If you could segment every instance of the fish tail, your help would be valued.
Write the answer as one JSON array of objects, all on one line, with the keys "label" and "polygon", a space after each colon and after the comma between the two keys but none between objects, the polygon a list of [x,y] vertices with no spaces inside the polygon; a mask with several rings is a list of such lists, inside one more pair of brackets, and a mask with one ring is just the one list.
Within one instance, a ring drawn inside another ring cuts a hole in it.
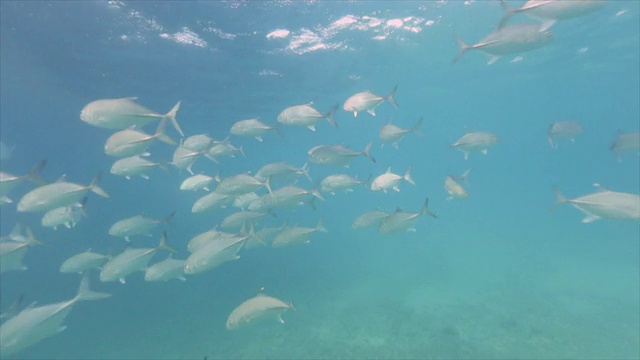
[{"label": "fish tail", "polygon": [[161,141],[170,145],[177,145],[177,143],[172,139],[166,135],[165,136],[166,119],[163,119],[159,124],[153,137],[156,138]]},{"label": "fish tail", "polygon": [[300,171],[310,180],[308,181],[312,181],[312,180],[309,174],[309,164],[308,162],[304,162],[306,163],[301,167]]},{"label": "fish tail", "polygon": [[163,219],[162,218],[161,222],[165,222],[173,226],[172,220],[176,213],[176,211],[173,211],[172,213]]},{"label": "fish tail", "polygon": [[29,245],[27,246],[40,245],[49,245],[45,243],[44,243],[37,239],[36,238],[33,232],[30,227],[27,226],[26,229],[26,238],[27,236],[26,243]]},{"label": "fish tail", "polygon": [[505,13],[503,17],[499,23],[497,28],[499,29],[503,28],[511,17],[513,15],[517,12],[517,9],[514,9],[510,8],[504,0],[500,0],[501,4],[502,7]]},{"label": "fish tail", "polygon": [[89,285],[89,273],[85,271],[80,283],[78,291],[76,296],[74,300],[79,301],[87,301],[98,300],[106,298],[111,296],[111,294],[96,292],[90,290]]},{"label": "fish tail", "polygon": [[313,196],[313,198],[317,198],[321,200],[325,201],[325,199],[317,189],[318,188],[314,188],[310,190],[310,191]]},{"label": "fish tail", "polygon": [[406,171],[403,177],[403,179],[411,184],[416,185],[416,184],[412,178],[411,175],[411,166],[409,166]]},{"label": "fish tail", "polygon": [[365,148],[361,154],[365,155],[368,159],[374,163],[376,163],[376,159],[371,155],[370,151],[373,143],[371,141]]},{"label": "fish tail", "polygon": [[363,181],[361,183],[365,188],[369,189],[370,185],[371,187],[372,174],[369,174],[367,178]]},{"label": "fish tail", "polygon": [[164,231],[159,244],[157,248],[159,249],[163,249],[170,252],[175,253],[177,253],[177,250],[169,246],[167,242],[167,238],[166,231]]},{"label": "fish tail", "polygon": [[184,137],[184,134],[177,121],[176,118],[177,113],[181,105],[181,101],[178,101],[174,106],[164,117],[170,121],[175,129],[176,129],[181,136],[182,137]]},{"label": "fish tail", "polygon": [[37,184],[42,184],[47,183],[42,179],[41,175],[41,172],[47,162],[47,160],[42,160],[34,166],[32,168],[29,172],[25,177],[31,181]]},{"label": "fish tail", "polygon": [[278,123],[275,124],[271,129],[276,131],[279,136],[279,137],[283,138],[284,136],[281,130],[281,126],[282,124],[278,122]]},{"label": "fish tail", "polygon": [[468,184],[468,177],[472,169],[470,168],[469,167],[462,175],[461,174],[459,178],[464,181],[464,182]]},{"label": "fish tail", "polygon": [[335,121],[333,117],[339,106],[339,104],[334,105],[329,112],[323,115],[330,123],[334,128],[338,128],[338,124]]},{"label": "fish tail", "polygon": [[554,210],[557,206],[568,201],[564,195],[559,191],[558,187],[554,185],[554,190],[556,197],[556,202],[550,209],[550,211]]},{"label": "fish tail", "polygon": [[472,48],[472,47],[466,44],[463,40],[456,36],[456,40],[460,48],[460,49],[457,55],[453,60],[452,62],[453,64],[457,63],[460,59],[468,50]]},{"label": "fish tail", "polygon": [[429,199],[427,198],[424,203],[422,208],[420,212],[421,215],[424,214],[437,218],[437,215],[431,212],[428,207],[428,203]]},{"label": "fish tail", "polygon": [[243,145],[241,145],[238,149],[240,153],[241,153],[244,158],[246,158],[246,154],[245,154],[243,149]]},{"label": "fish tail", "polygon": [[317,230],[321,232],[328,232],[328,230],[324,227],[322,218],[320,218],[316,227]]},{"label": "fish tail", "polygon": [[420,131],[419,127],[420,127],[423,121],[423,117],[421,117],[417,122],[410,130],[410,132],[412,132],[418,135],[423,136],[424,134]]},{"label": "fish tail", "polygon": [[399,107],[394,98],[395,93],[397,89],[397,84],[386,97],[385,97],[388,102],[397,109]]},{"label": "fish tail", "polygon": [[269,194],[272,196],[273,196],[273,194],[271,186],[271,176],[269,176],[265,182],[264,185],[267,189]]},{"label": "fish tail", "polygon": [[171,170],[168,166],[168,162],[165,160],[159,160],[157,164],[158,167],[162,169],[162,170],[171,174],[173,174]]},{"label": "fish tail", "polygon": [[98,185],[100,181],[102,176],[102,172],[99,171],[94,178],[89,186],[90,191],[94,192],[96,194],[105,198],[110,198],[110,195],[106,192]]}]

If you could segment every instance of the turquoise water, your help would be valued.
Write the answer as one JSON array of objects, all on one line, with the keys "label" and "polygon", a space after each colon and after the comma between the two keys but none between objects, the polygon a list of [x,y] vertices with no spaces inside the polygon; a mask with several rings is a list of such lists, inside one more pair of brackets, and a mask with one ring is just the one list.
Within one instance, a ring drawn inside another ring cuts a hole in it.
[{"label": "turquoise water", "polygon": [[[187,135],[209,133],[214,139],[225,139],[233,122],[255,116],[273,126],[284,107],[311,102],[321,113],[364,89],[384,96],[397,84],[397,110],[385,102],[376,109],[377,117],[364,113],[355,118],[340,107],[336,115],[337,129],[322,121],[315,133],[303,128],[281,127],[282,137],[268,132],[261,143],[249,138],[231,138],[247,155],[222,159],[219,165],[202,158],[195,163],[193,172],[225,176],[257,170],[264,164],[282,161],[301,167],[313,145],[340,143],[359,151],[372,140],[375,165],[362,156],[345,169],[311,164],[310,174],[314,182],[336,172],[364,178],[382,174],[389,166],[400,175],[410,164],[416,186],[401,182],[400,192],[376,193],[360,187],[316,202],[317,209],[276,210],[255,227],[289,225],[314,226],[321,217],[328,232],[312,234],[311,243],[282,248],[243,249],[239,259],[181,282],[147,283],[140,272],[127,277],[127,284],[100,282],[96,273],[91,274],[91,288],[112,294],[107,300],[77,303],[65,322],[68,329],[6,359],[293,358],[447,358],[640,358],[640,230],[638,222],[603,220],[583,225],[581,212],[565,204],[550,212],[555,201],[554,184],[570,199],[593,191],[594,182],[614,191],[640,193],[640,165],[636,153],[625,154],[619,162],[608,149],[618,133],[640,131],[639,2],[611,1],[599,12],[553,25],[554,41],[539,50],[503,57],[491,66],[480,51],[469,51],[455,66],[450,63],[458,51],[454,34],[472,44],[491,32],[503,14],[498,2],[86,2],[4,2],[0,2],[0,110],[2,142],[15,147],[10,159],[2,161],[2,170],[21,175],[41,159],[48,159],[42,176],[52,181],[66,173],[68,180],[86,185],[99,170],[105,173],[100,186],[112,195],[109,201],[90,193],[85,218],[74,229],[41,227],[39,214],[16,213],[15,203],[33,186],[25,183],[9,193],[14,203],[1,207],[0,233],[5,236],[18,221],[33,228],[36,238],[53,246],[31,248],[23,260],[29,270],[2,273],[0,299],[3,312],[23,293],[23,307],[37,300],[39,306],[73,298],[81,276],[58,273],[60,263],[85,249],[116,255],[127,245],[107,232],[115,221],[142,213],[160,219],[175,210],[174,226],[159,226],[150,237],[133,238],[133,247],[155,247],[163,229],[183,260],[188,239],[219,224],[233,209],[193,215],[191,206],[203,193],[182,192],[177,188],[188,172],[152,170],[149,179],[126,179],[108,174],[114,159],[104,154],[103,145],[111,132],[79,121],[80,109],[95,99],[137,96],[139,103],[162,114],[182,99],[178,120]],[[284,324],[269,320],[233,331],[225,330],[226,319],[234,308],[263,288],[266,293],[295,305],[295,310],[284,313]],[[426,197],[437,218],[419,217],[413,231],[381,236],[375,229],[351,229],[352,220],[366,211],[418,211]],[[468,159],[450,145],[467,131],[493,131],[501,141],[485,155],[473,152]],[[410,127],[422,116],[424,137],[408,134],[397,149],[379,144],[378,130],[392,119],[397,126]],[[585,133],[553,150],[545,136],[551,123],[569,119],[583,124]],[[448,200],[443,185],[446,176],[460,174],[472,167],[466,200]],[[152,159],[171,159],[173,147],[160,143],[151,146]],[[296,185],[310,189],[315,184],[302,177]],[[273,35],[277,29],[290,31],[286,38]],[[513,22],[536,21],[517,14]],[[157,253],[152,263],[167,256]]]}]

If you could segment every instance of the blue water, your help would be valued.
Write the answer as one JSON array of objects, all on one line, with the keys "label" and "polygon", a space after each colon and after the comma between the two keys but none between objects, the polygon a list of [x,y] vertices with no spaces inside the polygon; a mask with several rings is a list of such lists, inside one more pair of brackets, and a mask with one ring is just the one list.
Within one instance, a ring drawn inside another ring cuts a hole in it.
[{"label": "blue water", "polygon": [[[138,178],[128,180],[108,173],[114,159],[102,153],[109,131],[79,121],[80,109],[95,99],[135,96],[146,107],[163,114],[182,99],[178,120],[187,135],[206,133],[222,141],[235,121],[255,117],[273,126],[284,107],[311,102],[322,112],[365,89],[384,96],[397,84],[397,110],[387,103],[378,106],[376,118],[364,112],[357,117],[340,109],[335,117],[339,130],[321,122],[315,133],[303,128],[282,127],[283,137],[268,132],[262,144],[250,138],[232,138],[233,145],[242,146],[247,157],[225,158],[218,165],[203,158],[194,165],[194,172],[226,176],[259,169],[264,164],[281,161],[300,167],[314,145],[341,143],[358,151],[372,140],[375,164],[357,157],[346,170],[311,164],[314,182],[336,172],[364,178],[391,170],[401,174],[411,164],[416,186],[401,182],[400,192],[376,193],[360,188],[316,202],[317,209],[278,210],[258,226],[314,226],[321,217],[329,232],[312,234],[311,243],[278,249],[267,247],[241,251],[240,259],[181,282],[145,283],[140,272],[129,277],[126,284],[102,282],[92,273],[91,288],[112,294],[108,300],[78,303],[65,321],[68,329],[6,359],[297,358],[590,358],[640,358],[640,230],[638,222],[603,220],[583,225],[581,212],[565,204],[550,212],[555,201],[554,184],[569,198],[592,192],[594,182],[614,191],[640,193],[640,166],[636,154],[625,154],[619,162],[608,149],[618,132],[640,131],[640,9],[638,1],[611,1],[597,13],[555,24],[553,43],[535,51],[504,57],[491,66],[479,51],[470,51],[455,65],[450,64],[458,50],[454,34],[472,44],[491,32],[503,14],[498,2],[219,2],[0,2],[0,7],[0,139],[15,149],[11,158],[2,162],[2,170],[21,175],[41,159],[48,159],[42,176],[52,181],[66,173],[68,181],[87,184],[99,170],[104,173],[101,186],[112,195],[110,201],[91,194],[86,207],[89,216],[71,230],[42,228],[39,214],[18,214],[13,203],[0,208],[1,235],[6,235],[18,220],[34,229],[37,238],[52,246],[31,248],[23,260],[29,270],[3,273],[0,284],[0,304],[5,310],[23,293],[25,305],[35,301],[40,305],[72,299],[81,276],[58,273],[63,260],[86,249],[115,255],[126,247],[124,240],[107,235],[114,221],[141,213],[160,219],[175,210],[174,226],[160,226],[151,238],[134,238],[134,247],[154,247],[165,228],[179,258],[186,258],[188,239],[217,225],[232,209],[193,215],[191,205],[204,193],[187,193],[177,189],[187,172],[151,170],[149,181]],[[294,304],[296,310],[284,313],[285,324],[268,321],[234,331],[225,330],[226,317],[238,305],[263,288],[268,294]],[[420,217],[415,231],[383,236],[371,229],[351,229],[355,217],[374,209],[418,211],[426,197],[438,219]],[[473,152],[467,160],[449,145],[467,131],[494,131],[502,140],[485,155]],[[378,130],[391,119],[400,127],[411,127],[422,116],[424,137],[408,134],[397,149],[379,146]],[[545,133],[551,123],[567,119],[579,121],[586,129],[574,142],[562,142],[557,150],[548,145]],[[470,168],[468,200],[450,200],[442,185],[447,174],[458,175]],[[152,159],[170,159],[173,147],[160,143],[151,146]],[[25,183],[10,193],[15,202],[33,186]],[[278,28],[291,31],[286,38],[266,37]],[[310,189],[314,184],[302,178],[297,185]],[[513,22],[535,21],[518,14]]]}]

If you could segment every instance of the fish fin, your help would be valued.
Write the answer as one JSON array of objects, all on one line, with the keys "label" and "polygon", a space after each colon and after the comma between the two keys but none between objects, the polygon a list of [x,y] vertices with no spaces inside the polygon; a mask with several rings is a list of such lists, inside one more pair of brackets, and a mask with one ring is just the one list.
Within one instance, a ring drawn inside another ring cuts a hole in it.
[{"label": "fish fin", "polygon": [[309,164],[310,163],[306,162],[305,163],[300,169],[301,173],[302,172],[311,182],[312,180],[309,174]]},{"label": "fish fin", "polygon": [[392,189],[397,192],[400,192],[400,190],[398,186],[399,185],[394,185]]},{"label": "fish fin", "polygon": [[500,56],[491,56],[487,63],[487,65],[492,65],[499,60]]},{"label": "fish fin", "polygon": [[376,159],[370,154],[371,148],[373,143],[371,141],[365,148],[362,153],[364,155],[371,161],[374,163],[376,163]]},{"label": "fish fin", "polygon": [[553,187],[556,197],[556,203],[552,205],[552,207],[548,210],[552,211],[553,210],[559,205],[563,203],[567,203],[568,201],[559,190],[557,186],[553,185],[555,186]]},{"label": "fish fin", "polygon": [[437,218],[437,215],[431,212],[428,207],[428,203],[429,199],[427,197],[420,212],[420,215],[425,214],[430,216],[434,218]]},{"label": "fish fin", "polygon": [[424,134],[419,129],[423,121],[423,117],[422,116],[410,130],[410,132],[412,132],[420,136],[424,136]]},{"label": "fish fin", "polygon": [[121,284],[126,284],[126,279],[124,278],[120,278],[119,281]]},{"label": "fish fin", "polygon": [[286,323],[285,322],[283,319],[281,315],[278,316],[278,321],[282,324]]},{"label": "fish fin", "polygon": [[130,180],[131,180],[131,177],[127,175],[126,177],[125,175],[125,179]]},{"label": "fish fin", "polygon": [[314,132],[316,131],[316,129],[314,125],[310,125],[306,127],[308,128],[308,129]]},{"label": "fish fin", "polygon": [[539,29],[539,32],[544,32],[550,29],[557,21],[558,20],[552,19],[546,19],[541,25]]},{"label": "fish fin", "polygon": [[374,109],[370,109],[366,111],[371,115],[375,117],[376,115],[375,111]]},{"label": "fish fin", "polygon": [[487,155],[488,151],[488,149],[484,149],[480,152],[484,155]]},{"label": "fish fin", "polygon": [[204,190],[208,192],[211,190],[207,187],[209,186],[206,186],[202,188],[204,189]]},{"label": "fish fin", "polygon": [[166,231],[164,231],[161,239],[159,244],[157,248],[159,249],[163,249],[170,252],[177,253],[177,252],[178,251],[171,247],[167,244],[167,240]]},{"label": "fish fin", "polygon": [[403,179],[413,185],[416,185],[415,181],[411,178],[411,166],[409,166],[406,171],[403,177]]},{"label": "fish fin", "polygon": [[468,177],[472,169],[473,168],[469,168],[461,175],[458,177],[462,180],[467,184],[469,184],[468,179]]},{"label": "fish fin", "polygon": [[512,16],[517,12],[517,9],[513,9],[508,6],[504,0],[500,0],[501,4],[502,7],[505,13],[503,17],[500,21],[497,27],[497,29],[499,29],[503,28],[511,17]]},{"label": "fish fin", "polygon": [[582,219],[582,223],[590,223],[601,219],[602,218],[596,215],[590,214],[586,216],[586,217]]},{"label": "fish fin", "polygon": [[146,180],[149,180],[150,178],[149,176],[145,174],[141,174],[140,177]]},{"label": "fish fin", "polygon": [[165,222],[170,225],[173,226],[172,220],[176,213],[176,211],[174,211],[166,217],[161,220],[161,222]]},{"label": "fish fin", "polygon": [[88,185],[89,190],[102,197],[106,198],[110,198],[110,195],[107,193],[101,188],[98,185],[100,181],[102,176],[102,172],[98,172],[94,178],[89,186]]},{"label": "fish fin", "polygon": [[358,116],[358,112],[356,111],[354,111],[353,114],[354,114],[354,118],[356,118]]},{"label": "fish fin", "polygon": [[178,101],[174,106],[168,113],[164,115],[164,118],[168,119],[172,124],[173,126],[178,132],[181,136],[182,137],[184,137],[184,134],[178,123],[176,119],[176,116],[181,104],[181,101]]},{"label": "fish fin", "polygon": [[263,138],[260,136],[255,136],[254,138],[259,142],[263,142]]},{"label": "fish fin", "polygon": [[57,226],[53,226],[54,231],[57,231]]},{"label": "fish fin", "polygon": [[2,196],[1,198],[0,196],[0,205],[13,203],[13,200],[6,196]]},{"label": "fish fin", "polygon": [[322,218],[320,218],[316,227],[317,231],[324,232],[328,232],[328,230],[324,227]]},{"label": "fish fin", "polygon": [[416,228],[409,228],[408,227],[407,232],[411,232],[415,233],[417,231]]},{"label": "fish fin", "polygon": [[[69,221],[68,221],[63,224],[67,229],[71,229],[72,225],[73,224]],[[57,230],[57,227],[54,227],[54,230]]]},{"label": "fish fin", "polygon": [[85,272],[80,283],[77,294],[74,300],[79,301],[89,301],[103,299],[111,296],[111,294],[101,293],[90,290],[89,285],[89,272]]},{"label": "fish fin", "polygon": [[184,282],[186,281],[186,277],[182,275],[181,275],[177,277],[177,279]]},{"label": "fish fin", "polygon": [[45,184],[46,182],[42,179],[41,174],[42,169],[43,169],[47,162],[47,160],[42,160],[34,166],[32,168],[26,176],[26,178],[33,182],[37,184]]},{"label": "fish fin", "polygon": [[129,244],[130,240],[129,236],[128,236],[123,237],[125,238],[126,242],[128,242]]},{"label": "fish fin", "polygon": [[177,145],[177,143],[172,139],[166,135],[165,136],[166,119],[163,119],[159,124],[154,135],[152,137],[157,139],[167,144],[172,145]]},{"label": "fish fin", "polygon": [[399,148],[398,142],[394,142],[393,144],[392,142],[392,146],[396,149],[400,149]]},{"label": "fish fin", "polygon": [[[397,89],[397,84],[385,98],[393,107],[397,109],[398,108],[398,104],[396,102],[394,98],[395,93]],[[375,117],[375,114],[371,114],[374,115]]]},{"label": "fish fin", "polygon": [[66,325],[62,325],[57,329],[57,333],[60,333],[67,329],[67,326]]},{"label": "fish fin", "polygon": [[464,159],[467,160],[469,156],[469,152],[468,151],[464,151]]},{"label": "fish fin", "polygon": [[323,115],[323,117],[325,117],[333,127],[337,129],[338,128],[338,124],[335,121],[333,117],[339,106],[339,104],[337,104],[332,107],[329,112]]},{"label": "fish fin", "polygon": [[469,49],[473,48],[474,47],[468,45],[462,40],[459,37],[455,36],[456,41],[460,48],[459,52],[456,56],[452,61],[453,64],[457,63],[460,59]]}]

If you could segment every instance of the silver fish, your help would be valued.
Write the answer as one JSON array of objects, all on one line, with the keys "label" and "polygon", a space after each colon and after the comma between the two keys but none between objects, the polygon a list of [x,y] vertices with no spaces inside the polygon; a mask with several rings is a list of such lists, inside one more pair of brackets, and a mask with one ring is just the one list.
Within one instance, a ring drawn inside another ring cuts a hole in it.
[{"label": "silver fish", "polygon": [[465,161],[468,157],[470,152],[480,152],[486,155],[488,151],[488,148],[495,145],[499,142],[499,138],[494,134],[487,132],[468,132],[459,139],[454,143],[450,145],[450,147],[457,148],[464,153]]},{"label": "silver fish", "polygon": [[143,154],[141,155],[136,155],[120,159],[113,163],[110,171],[113,175],[122,176],[129,180],[130,180],[132,176],[139,176],[144,179],[148,180],[149,176],[146,174],[148,170],[158,167],[165,171],[170,172],[164,161],[154,162],[144,159],[147,154]]},{"label": "silver fish", "polygon": [[391,144],[394,148],[398,149],[398,145],[401,140],[409,133],[414,133],[420,136],[423,135],[419,128],[424,118],[420,118],[416,124],[412,127],[408,129],[404,129],[390,123],[382,127],[379,132],[379,137],[382,143],[382,145],[387,144]]},{"label": "silver fish", "polygon": [[201,190],[210,191],[209,186],[212,182],[216,181],[219,182],[220,180],[219,176],[212,177],[207,175],[202,174],[198,174],[190,177],[186,179],[182,182],[180,186],[180,190],[187,191],[196,191]]},{"label": "silver fish", "polygon": [[325,200],[319,192],[315,189],[309,190],[294,186],[289,185],[276,189],[270,194],[266,194],[255,200],[249,204],[248,209],[250,211],[263,212],[276,208],[292,208],[307,203],[314,208],[316,208],[313,201],[316,197],[321,200]]},{"label": "silver fish", "polygon": [[491,57],[488,64],[494,64],[502,55],[515,54],[533,50],[544,46],[550,43],[553,38],[553,34],[550,30],[540,31],[540,24],[526,23],[507,25],[491,33],[474,45],[468,45],[459,38],[456,38],[461,50],[453,61],[455,64],[469,50],[476,49],[489,54]]},{"label": "silver fish", "polygon": [[100,280],[103,282],[108,282],[118,280],[124,285],[126,276],[138,271],[143,271],[147,268],[147,264],[156,252],[161,249],[175,253],[177,252],[176,250],[167,245],[166,237],[166,233],[165,231],[158,246],[154,248],[127,248],[123,253],[119,254],[108,261],[102,268],[100,275]]},{"label": "silver fish", "polygon": [[610,147],[610,150],[615,154],[619,161],[621,161],[621,158],[624,153],[633,152],[640,153],[640,132],[633,132],[629,133],[625,133],[619,134],[615,140]]},{"label": "silver fish", "polygon": [[297,105],[286,108],[278,115],[278,122],[285,125],[298,126],[302,126],[306,127],[312,131],[316,131],[316,125],[323,119],[327,119],[334,128],[337,128],[338,126],[333,117],[339,105],[335,105],[328,113],[323,114],[311,106],[312,102],[307,104]]},{"label": "silver fish", "polygon": [[153,141],[157,139],[170,145],[176,145],[176,142],[164,134],[165,119],[160,123],[154,135],[150,135],[134,128],[129,128],[112,134],[107,140],[104,147],[105,154],[117,157],[125,157],[144,154]]},{"label": "silver fish", "polygon": [[377,211],[371,211],[363,214],[356,218],[352,224],[352,228],[357,229],[359,228],[378,227],[381,221],[390,215],[386,212],[375,210]]},{"label": "silver fish", "polygon": [[364,156],[374,163],[376,162],[375,158],[370,153],[372,143],[369,143],[362,152],[356,152],[342,145],[323,145],[314,147],[308,151],[309,161],[318,164],[331,166],[346,167],[353,158],[360,156]]},{"label": "silver fish", "polygon": [[229,202],[233,201],[233,196],[225,194],[221,194],[214,191],[200,198],[193,204],[192,208],[192,212],[196,213],[215,210],[223,208],[227,206]]},{"label": "silver fish", "polygon": [[236,237],[237,234],[230,233],[222,231],[215,229],[211,229],[211,230],[201,233],[195,236],[188,242],[187,249],[190,253],[194,252],[210,243],[210,242],[220,238],[227,237]]},{"label": "silver fish", "polygon": [[310,243],[309,236],[313,233],[318,232],[328,232],[328,230],[323,226],[322,219],[320,219],[316,227],[311,228],[307,227],[288,227],[275,237],[272,242],[272,246],[277,248],[297,244],[306,243]]},{"label": "silver fish", "polygon": [[242,120],[238,121],[231,126],[230,132],[232,135],[254,137],[257,141],[262,142],[263,140],[262,136],[268,131],[273,130],[279,132],[279,128],[276,126],[272,127],[265,124],[255,117],[254,119],[250,119]]},{"label": "silver fish", "polygon": [[241,153],[243,157],[246,157],[242,146],[236,147],[230,143],[230,139],[229,137],[222,141],[214,141],[214,143],[207,151],[206,155],[211,161],[217,162],[217,158],[227,156],[234,157],[237,152]]},{"label": "silver fish", "polygon": [[386,172],[380,175],[373,180],[370,187],[371,191],[382,191],[386,193],[388,189],[392,189],[397,192],[399,192],[399,183],[404,180],[413,185],[417,185],[411,177],[411,166],[409,166],[403,176],[398,175],[391,172],[391,167],[388,168]]},{"label": "silver fish", "polygon": [[598,184],[594,184],[598,190],[597,192],[572,199],[565,198],[556,187],[554,189],[557,201],[552,208],[553,209],[560,204],[567,203],[572,205],[584,213],[586,217],[582,219],[582,223],[589,223],[603,218],[607,219],[630,220],[640,220],[640,196],[635,194],[616,192],[604,189]]},{"label": "silver fish", "polygon": [[80,222],[82,218],[88,216],[84,208],[87,199],[86,195],[80,202],[72,205],[53,209],[45,213],[41,221],[42,226],[47,227],[51,227],[56,231],[58,226],[63,225],[67,228],[71,228],[76,226]]},{"label": "silver fish", "polygon": [[188,174],[194,175],[192,168],[193,165],[200,157],[205,156],[216,162],[215,158],[211,157],[206,151],[195,151],[183,146],[178,146],[173,154],[171,164],[180,170],[185,169],[190,173]]},{"label": "silver fish", "polygon": [[267,318],[276,318],[280,323],[284,323],[282,317],[282,313],[289,309],[294,309],[293,304],[284,302],[276,298],[263,294],[263,288],[258,295],[244,302],[234,309],[229,316],[226,322],[226,328],[229,330],[233,330],[250,323],[254,323]]},{"label": "silver fish", "polygon": [[110,129],[125,129],[131,126],[143,126],[151,122],[161,119],[166,119],[170,121],[175,129],[183,136],[184,135],[176,119],[176,115],[180,107],[181,102],[179,100],[176,104],[168,113],[163,115],[154,112],[136,103],[136,97],[125,97],[127,98],[107,99],[103,99],[94,101],[86,105],[82,110],[80,114],[80,119],[85,122],[98,127]]},{"label": "silver fish", "polygon": [[268,179],[264,182],[259,180],[254,177],[247,174],[239,174],[222,179],[218,184],[215,191],[221,194],[236,196],[252,192],[262,187],[266,187],[269,193],[271,193],[270,180]]},{"label": "silver fish", "polygon": [[533,18],[543,21],[539,31],[545,31],[555,24],[557,21],[579,17],[589,14],[602,9],[608,0],[528,0],[520,8],[510,8],[504,0],[500,1],[505,12],[504,16],[500,22],[499,27],[503,27],[513,14],[524,13]]},{"label": "silver fish", "polygon": [[173,254],[171,252],[168,257],[168,258],[152,265],[146,269],[144,279],[149,282],[160,281],[166,281],[174,279],[185,281],[184,272],[185,260],[172,259]]},{"label": "silver fish", "polygon": [[466,182],[471,169],[467,169],[462,175],[457,177],[452,175],[447,176],[444,183],[444,187],[449,196],[448,201],[454,198],[461,199],[465,199],[468,197],[468,193],[464,188],[457,180],[462,180]]},{"label": "silver fish", "polygon": [[375,108],[385,101],[388,101],[396,110],[398,106],[394,98],[395,93],[397,89],[396,85],[387,96],[383,97],[375,94],[368,90],[363,92],[356,93],[348,98],[343,105],[343,109],[348,112],[352,112],[356,118],[360,112],[367,111],[371,116],[376,116]]},{"label": "silver fish", "polygon": [[378,227],[378,231],[383,234],[387,234],[405,230],[408,231],[415,231],[413,224],[418,217],[422,215],[428,215],[437,218],[437,216],[428,210],[428,199],[426,199],[421,210],[415,213],[410,213],[404,212],[398,209],[393,213],[382,219]]},{"label": "silver fish", "polygon": [[365,180],[359,180],[348,175],[344,174],[336,174],[325,177],[320,183],[320,189],[322,192],[326,192],[330,193],[334,196],[336,191],[343,190],[347,192],[353,191],[353,187],[360,185],[367,187],[370,180],[370,176]]},{"label": "silver fish", "polygon": [[305,175],[311,182],[311,178],[309,174],[309,166],[306,162],[302,167],[298,168],[291,165],[283,162],[273,163],[265,165],[256,172],[255,178],[265,182],[267,179],[271,178],[272,181],[278,180],[291,179],[296,179],[303,175]]},{"label": "silver fish", "polygon": [[62,179],[54,183],[41,186],[25,194],[17,205],[18,212],[44,212],[55,208],[68,206],[78,202],[90,191],[105,198],[111,197],[102,189],[98,185],[101,178],[101,173],[98,173],[90,184],[85,186],[67,182]]},{"label": "silver fish", "polygon": [[6,196],[12,189],[26,180],[28,180],[38,184],[42,184],[41,172],[46,163],[45,159],[34,166],[28,173],[24,175],[18,176],[5,172],[0,172],[0,197],[4,198],[6,203],[10,203],[13,201],[6,197]]},{"label": "silver fish", "polygon": [[0,354],[6,356],[19,351],[35,344],[46,338],[56,334],[62,331],[67,327],[62,324],[75,304],[80,301],[86,301],[103,299],[111,296],[108,294],[90,291],[88,273],[82,279],[76,296],[68,301],[47,305],[37,307],[33,306],[29,306],[16,315],[5,322],[0,327]]},{"label": "silver fish", "polygon": [[561,122],[556,122],[551,125],[547,133],[548,141],[552,147],[557,148],[559,140],[569,140],[575,143],[575,137],[580,134],[584,131],[583,127],[578,123],[574,121],[559,121]]},{"label": "silver fish", "polygon": [[219,237],[194,252],[187,258],[184,269],[185,274],[192,275],[209,270],[221,265],[226,262],[236,260],[240,258],[236,253],[241,249],[249,235],[242,237],[238,236],[228,237]]},{"label": "silver fish", "polygon": [[45,245],[41,241],[37,240],[30,228],[26,227],[26,237],[25,241],[7,241],[7,240],[0,242],[0,274],[1,274],[7,271],[16,270],[20,270],[24,271],[28,268],[22,264],[22,260],[28,249],[35,245]]},{"label": "silver fish", "polygon": [[207,151],[210,147],[218,142],[215,141],[210,137],[206,134],[199,134],[190,136],[183,141],[181,146],[185,147],[197,152],[202,151]]},{"label": "silver fish", "polygon": [[118,237],[124,237],[127,242],[129,242],[131,236],[141,235],[150,236],[150,231],[160,224],[164,222],[171,224],[171,221],[176,212],[174,211],[166,217],[162,219],[156,219],[147,217],[142,215],[138,215],[121,220],[120,220],[113,224],[109,230],[110,235]]},{"label": "silver fish", "polygon": [[82,273],[88,270],[99,269],[112,257],[92,252],[90,248],[89,250],[72,256],[63,262],[60,268],[60,273]]},{"label": "silver fish", "polygon": [[248,223],[254,223],[258,219],[264,217],[267,213],[248,211],[241,211],[232,214],[224,218],[220,224],[220,228],[225,229],[238,229],[244,226]]}]

